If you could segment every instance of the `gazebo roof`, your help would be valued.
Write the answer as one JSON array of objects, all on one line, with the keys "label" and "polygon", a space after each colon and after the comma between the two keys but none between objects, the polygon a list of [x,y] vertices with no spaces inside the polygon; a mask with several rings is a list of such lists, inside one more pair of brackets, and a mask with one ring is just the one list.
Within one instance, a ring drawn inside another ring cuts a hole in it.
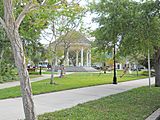
[{"label": "gazebo roof", "polygon": [[77,31],[73,30],[74,31],[71,31],[67,33],[65,33],[67,34],[62,36],[59,38],[63,40],[61,41],[69,41],[71,43],[83,43],[90,44],[90,41],[85,37],[86,36],[81,33]]},{"label": "gazebo roof", "polygon": [[[85,36],[81,35],[81,38],[77,39],[76,41],[73,41],[73,43],[83,43],[83,44],[91,44],[91,42]],[[81,33],[80,33],[81,34]],[[71,43],[72,43],[72,42]]]},{"label": "gazebo roof", "polygon": [[[71,31],[69,32],[65,35],[61,36],[57,41],[59,41],[60,39],[61,43],[60,41],[59,46],[63,46],[65,42],[66,43],[70,43],[70,49],[78,49],[82,47],[88,48],[91,47],[91,41],[88,40],[82,33],[75,31]],[[56,41],[55,40],[52,44],[54,45]]]}]

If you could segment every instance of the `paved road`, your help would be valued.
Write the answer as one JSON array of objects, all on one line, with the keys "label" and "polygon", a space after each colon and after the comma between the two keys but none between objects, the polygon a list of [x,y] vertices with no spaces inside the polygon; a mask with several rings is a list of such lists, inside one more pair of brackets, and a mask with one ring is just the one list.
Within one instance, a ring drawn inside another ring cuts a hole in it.
[{"label": "paved road", "polygon": [[[0,89],[12,87],[20,85],[20,81],[16,81],[12,82],[9,82],[1,84],[0,85]],[[50,78],[50,75],[42,75],[42,77],[35,78],[31,79],[31,82],[34,82],[46,79]]]},{"label": "paved road", "polygon": [[[38,114],[42,114],[46,112],[52,112],[54,111],[72,107],[80,103],[83,103],[91,100],[95,100],[105,96],[107,96],[119,93],[139,87],[148,85],[148,79],[143,79],[139,80],[131,81],[120,83],[116,85],[111,84],[103,85],[96,86],[83,88],[70,90],[62,91],[53,93],[49,93],[40,95],[36,95],[34,96],[34,100],[36,108],[36,113]],[[21,98],[13,98],[15,99],[0,100],[0,120],[15,120],[24,118],[23,108],[22,106],[22,102]],[[152,78],[152,85],[154,82],[154,78]]]}]

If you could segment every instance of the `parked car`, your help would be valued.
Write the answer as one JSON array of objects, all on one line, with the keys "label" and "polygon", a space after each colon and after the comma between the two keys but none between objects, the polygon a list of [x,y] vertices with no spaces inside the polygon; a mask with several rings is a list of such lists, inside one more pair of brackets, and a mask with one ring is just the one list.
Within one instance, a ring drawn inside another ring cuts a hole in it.
[{"label": "parked car", "polygon": [[39,64],[38,67],[42,66],[40,67],[44,68],[47,68],[48,64]]},{"label": "parked car", "polygon": [[[145,67],[143,66],[138,66],[138,71],[145,70]],[[137,68],[131,68],[132,71],[137,71]]]}]

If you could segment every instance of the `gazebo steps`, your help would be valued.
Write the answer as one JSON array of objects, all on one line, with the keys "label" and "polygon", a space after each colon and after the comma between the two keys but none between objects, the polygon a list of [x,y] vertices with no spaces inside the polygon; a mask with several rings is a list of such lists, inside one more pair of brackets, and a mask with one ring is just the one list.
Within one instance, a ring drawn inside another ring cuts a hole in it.
[{"label": "gazebo steps", "polygon": [[66,72],[98,72],[98,70],[97,70],[92,67],[82,67],[72,66],[68,66],[70,67],[65,67]]},{"label": "gazebo steps", "polygon": [[[98,72],[98,70],[92,67],[86,67],[72,66],[67,66],[66,68],[65,66],[65,71],[68,72]],[[58,71],[59,69],[59,68],[57,65],[55,68],[55,71]],[[49,72],[51,69],[48,69]]]}]

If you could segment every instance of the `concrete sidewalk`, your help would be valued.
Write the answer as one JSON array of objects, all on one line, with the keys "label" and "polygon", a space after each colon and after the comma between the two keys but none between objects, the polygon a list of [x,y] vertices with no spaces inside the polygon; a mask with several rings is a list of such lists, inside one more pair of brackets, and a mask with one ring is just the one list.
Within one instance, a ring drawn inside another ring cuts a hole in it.
[{"label": "concrete sidewalk", "polygon": [[[46,112],[52,112],[54,111],[72,107],[80,103],[83,103],[91,100],[95,100],[100,98],[103,97],[119,93],[139,87],[148,85],[148,79],[142,79],[140,80],[130,81],[117,84],[118,85],[109,84],[83,88],[70,90],[63,91],[52,93],[43,94],[34,96],[34,100],[37,114],[42,114]],[[0,100],[0,120],[15,120],[24,118],[23,107],[21,98],[16,98],[12,99]],[[154,84],[154,78],[152,78],[152,84]]]},{"label": "concrete sidewalk", "polygon": [[[0,89],[2,89],[16,86],[20,85],[20,81],[16,81],[12,82],[9,82],[0,84]],[[42,75],[42,77],[39,77],[31,79],[30,81],[33,82],[39,81],[50,78],[50,75]]]},{"label": "concrete sidewalk", "polygon": [[[15,81],[13,82],[9,82],[0,84],[0,89],[9,88],[10,87],[19,86],[20,85],[20,81]],[[33,78],[29,81],[34,82],[35,82],[43,80],[48,79],[52,76],[48,74],[43,74],[42,77]],[[73,74],[71,72],[69,72],[65,74],[69,75],[67,74]],[[58,77],[57,73],[56,75],[55,73],[54,77]]]}]

